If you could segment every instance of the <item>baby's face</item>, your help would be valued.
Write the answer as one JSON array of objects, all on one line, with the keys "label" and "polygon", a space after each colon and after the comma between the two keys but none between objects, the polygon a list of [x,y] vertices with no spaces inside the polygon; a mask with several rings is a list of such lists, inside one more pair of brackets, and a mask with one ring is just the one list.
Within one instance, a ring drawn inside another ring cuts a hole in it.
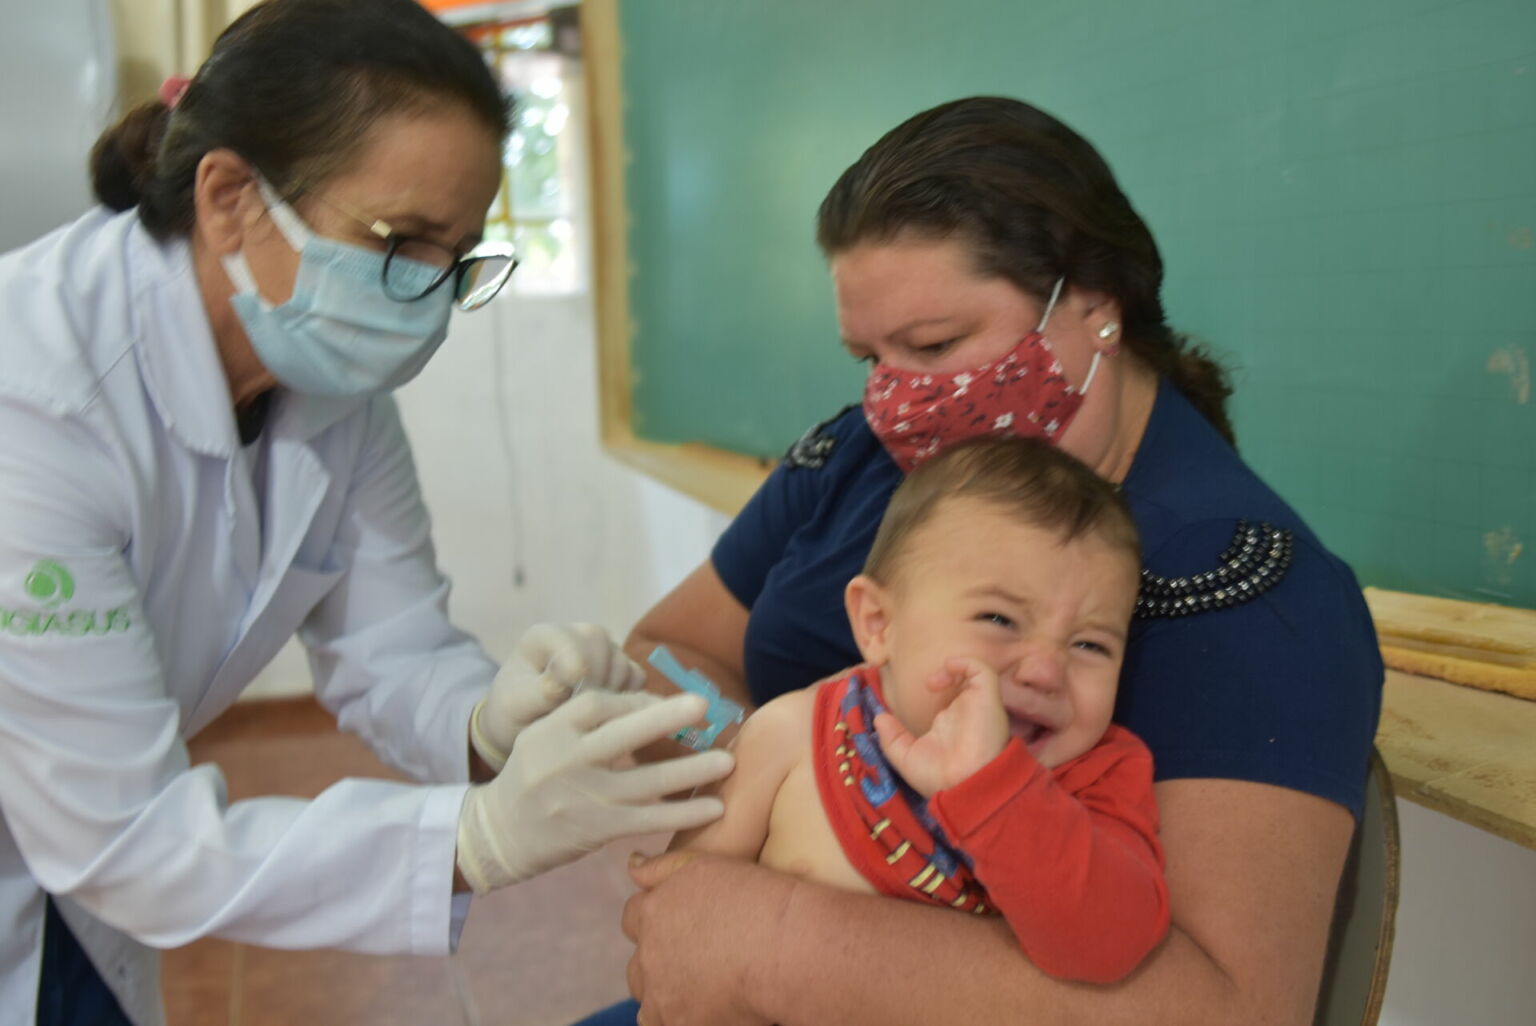
[{"label": "baby's face", "polygon": [[909,539],[898,576],[889,591],[891,606],[883,671],[884,689],[892,710],[912,732],[921,735],[957,692],[952,688],[937,693],[925,684],[954,656],[971,656],[996,671],[1011,730],[1045,766],[1053,767],[1085,753],[1099,741],[1110,723],[1130,618],[1134,610],[1140,570],[1133,555],[1091,534],[1063,543],[1056,531],[1029,526],[983,502],[951,499]]}]

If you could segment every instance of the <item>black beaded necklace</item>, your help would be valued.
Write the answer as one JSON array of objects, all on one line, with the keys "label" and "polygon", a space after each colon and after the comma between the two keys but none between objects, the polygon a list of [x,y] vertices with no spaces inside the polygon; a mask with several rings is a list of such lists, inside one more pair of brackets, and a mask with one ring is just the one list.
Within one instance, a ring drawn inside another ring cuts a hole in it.
[{"label": "black beaded necklace", "polygon": [[1240,519],[1232,542],[1222,554],[1218,568],[1187,577],[1167,578],[1143,569],[1135,616],[1140,619],[1181,617],[1216,608],[1226,608],[1247,602],[1268,590],[1283,577],[1293,558],[1294,537],[1292,532],[1263,523],[1256,526]]}]

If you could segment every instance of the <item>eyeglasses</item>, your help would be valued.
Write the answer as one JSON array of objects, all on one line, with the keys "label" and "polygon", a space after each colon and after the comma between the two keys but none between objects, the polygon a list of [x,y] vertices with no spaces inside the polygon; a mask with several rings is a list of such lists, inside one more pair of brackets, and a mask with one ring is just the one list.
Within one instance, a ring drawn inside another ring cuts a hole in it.
[{"label": "eyeglasses", "polygon": [[[384,292],[396,301],[411,302],[424,298],[453,277],[455,302],[464,312],[481,308],[497,295],[520,263],[512,244],[498,241],[482,241],[461,256],[448,247],[425,240],[396,234],[383,221],[377,221],[369,229],[387,241],[387,248],[382,275]],[[439,273],[423,288],[417,276],[400,273],[408,266],[396,258],[416,261],[439,269]]]},{"label": "eyeglasses", "polygon": [[[361,224],[387,244],[382,272],[382,286],[386,295],[397,302],[413,302],[423,299],[452,278],[456,305],[465,312],[481,308],[498,294],[520,262],[511,243],[484,240],[462,255],[452,248],[421,238],[399,234],[385,220],[368,218],[315,193],[310,193],[311,197]],[[437,269],[437,273],[423,285],[423,277],[413,263]]]}]

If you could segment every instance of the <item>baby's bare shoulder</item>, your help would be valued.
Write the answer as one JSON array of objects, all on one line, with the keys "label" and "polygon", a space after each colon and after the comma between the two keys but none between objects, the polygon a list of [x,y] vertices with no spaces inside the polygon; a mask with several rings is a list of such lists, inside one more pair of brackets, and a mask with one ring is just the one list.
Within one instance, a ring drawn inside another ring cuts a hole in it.
[{"label": "baby's bare shoulder", "polygon": [[814,706],[815,685],[808,688],[784,694],[759,707],[744,723],[733,749],[739,763],[750,763],[757,766],[779,765],[786,769],[800,753],[802,747],[808,744]]},{"label": "baby's bare shoulder", "polygon": [[758,730],[777,731],[808,726],[813,715],[815,696],[820,684],[815,684],[808,687],[786,693],[773,699],[755,711],[747,724],[759,723]]}]

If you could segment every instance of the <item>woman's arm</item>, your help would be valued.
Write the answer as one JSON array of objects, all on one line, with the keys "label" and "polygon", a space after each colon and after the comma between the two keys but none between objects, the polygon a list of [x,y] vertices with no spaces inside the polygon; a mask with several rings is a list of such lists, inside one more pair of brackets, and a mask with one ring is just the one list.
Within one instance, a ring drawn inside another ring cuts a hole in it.
[{"label": "woman's arm", "polygon": [[1351,814],[1331,802],[1288,789],[1230,780],[1177,780],[1158,784],[1173,926],[1167,941],[1130,977],[1109,987],[1067,983],[1047,977],[1026,960],[1004,923],[908,903],[835,891],[738,863],[700,858],[676,868],[668,857],[634,871],[646,891],[630,899],[624,928],[638,943],[630,969],[631,990],[667,1025],[753,1023],[929,1023],[941,1021],[1014,1021],[1036,1026],[1156,1026],[1307,1025],[1312,1019],[1337,884],[1353,828]]},{"label": "woman's arm", "polygon": [[[749,613],[724,585],[710,560],[706,560],[641,618],[624,642],[624,652],[647,671],[646,690],[665,696],[674,694],[680,689],[649,663],[649,656],[658,645],[665,644],[680,663],[699,672],[714,682],[724,696],[738,703],[750,714],[753,707],[744,677],[743,648]],[[663,741],[636,752],[637,760],[649,762],[686,754],[688,750],[675,741]]]},{"label": "woman's arm", "polygon": [[648,671],[647,689],[666,695],[679,689],[649,664],[648,658],[657,645],[664,644],[683,665],[696,669],[719,686],[721,693],[751,711],[752,703],[744,680],[743,649],[749,613],[724,585],[710,560],[705,561],[646,613],[634,627],[623,645],[626,653]]}]

